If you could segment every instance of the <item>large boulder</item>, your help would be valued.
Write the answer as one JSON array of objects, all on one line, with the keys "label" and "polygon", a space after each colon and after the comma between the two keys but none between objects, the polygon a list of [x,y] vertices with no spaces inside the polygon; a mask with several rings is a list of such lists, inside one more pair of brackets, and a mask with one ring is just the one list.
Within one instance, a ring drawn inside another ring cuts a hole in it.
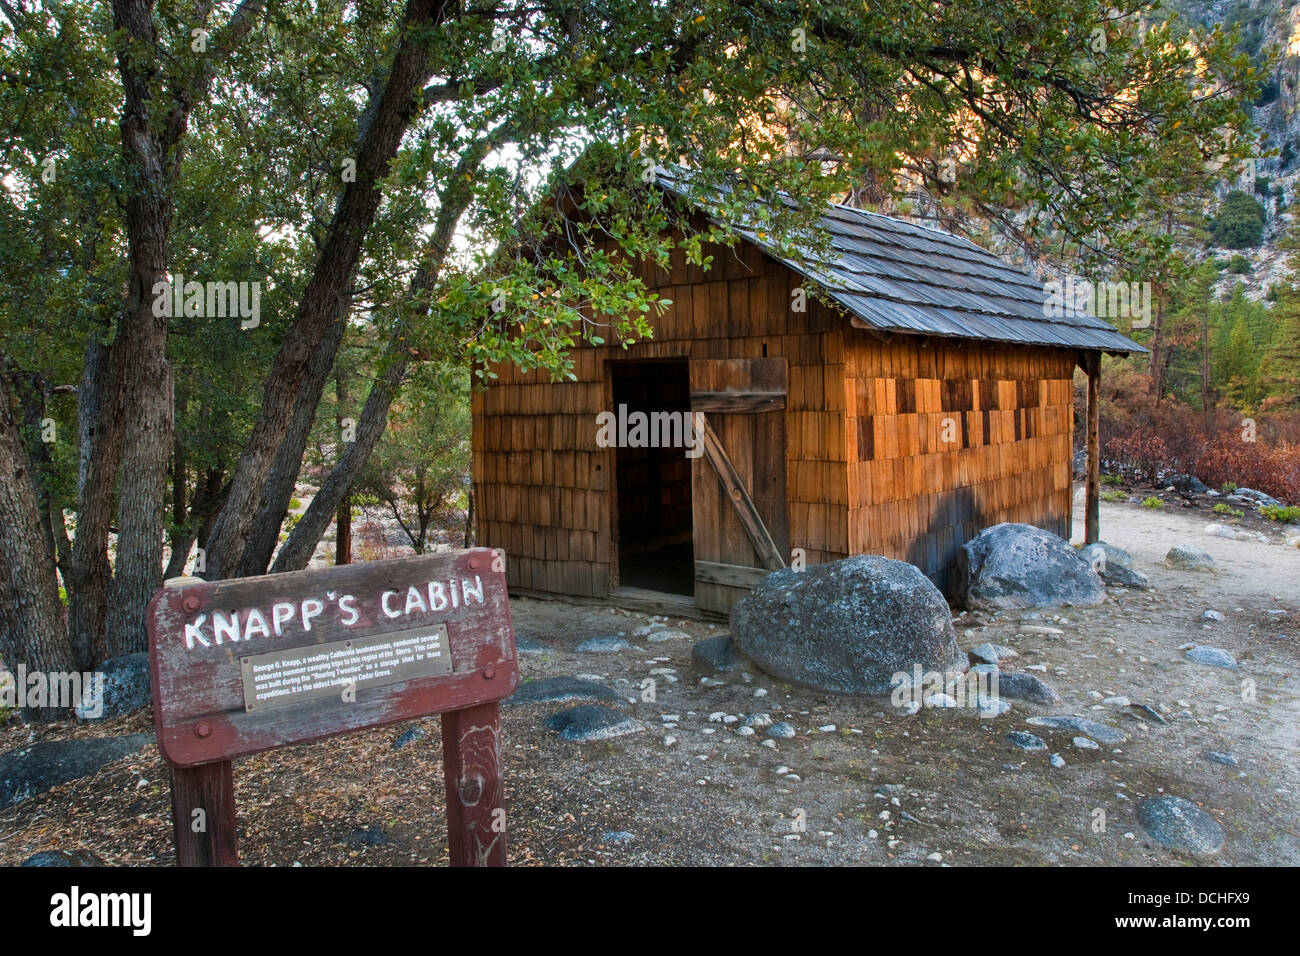
[{"label": "large boulder", "polygon": [[1087,560],[1063,539],[1044,530],[1025,524],[1002,523],[986,529],[962,547],[958,554],[958,587],[960,596],[968,608],[990,610],[1063,605],[1089,605],[1103,603],[1106,595],[1102,580]]},{"label": "large boulder", "polygon": [[914,671],[948,673],[964,671],[968,665],[955,637],[949,608],[940,590],[913,565],[883,557],[863,555],[799,570],[783,569],[770,573],[731,610],[731,635],[742,651],[767,673],[815,689],[840,693],[887,694],[902,673],[912,683]]}]

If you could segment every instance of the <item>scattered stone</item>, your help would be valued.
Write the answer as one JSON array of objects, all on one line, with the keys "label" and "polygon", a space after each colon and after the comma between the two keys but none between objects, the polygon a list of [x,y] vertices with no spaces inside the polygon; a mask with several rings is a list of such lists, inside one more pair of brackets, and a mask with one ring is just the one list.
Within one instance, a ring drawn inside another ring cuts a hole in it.
[{"label": "scattered stone", "polygon": [[1140,823],[1156,841],[1166,847],[1196,855],[1212,854],[1221,849],[1225,839],[1223,830],[1210,815],[1189,801],[1169,794],[1146,798],[1138,805],[1137,814]]},{"label": "scattered stone", "polygon": [[742,725],[737,728],[736,732],[738,736],[746,737],[755,735],[756,731],[750,726]]},{"label": "scattered stone", "polygon": [[983,531],[958,551],[958,591],[967,608],[989,610],[1060,605],[1064,604],[1089,605],[1102,603],[1106,596],[1102,581],[1089,563],[1063,539],[1044,530],[1025,524],[1001,523]]},{"label": "scattered stone", "polygon": [[1124,696],[1112,696],[1102,700],[1103,705],[1119,709],[1127,708],[1131,706],[1131,700]]},{"label": "scattered stone", "polygon": [[399,750],[408,745],[424,738],[427,736],[427,731],[422,727],[417,726],[409,728],[396,738],[390,747],[394,750]]},{"label": "scattered stone", "polygon": [[1179,570],[1210,573],[1218,573],[1219,569],[1213,559],[1206,553],[1197,549],[1185,546],[1175,546],[1170,548],[1165,557],[1165,563],[1168,567]]},{"label": "scattered stone", "polygon": [[61,784],[93,774],[108,764],[139,751],[145,746],[154,743],[153,734],[135,734],[118,737],[44,741],[0,753],[0,811]]},{"label": "scattered stone", "polygon": [[766,713],[756,713],[752,714],[743,715],[741,721],[742,726],[750,727],[760,729],[772,726],[773,721],[770,715]]},{"label": "scattered stone", "polygon": [[1225,617],[1222,613],[1216,610],[1210,609],[1203,612],[1202,619],[1213,621],[1224,621]]},{"label": "scattered stone", "polygon": [[1108,586],[1140,590],[1146,590],[1150,588],[1150,583],[1147,576],[1133,568],[1117,565],[1107,565],[1105,569],[1099,572],[1102,579]]},{"label": "scattered stone", "polygon": [[604,740],[642,731],[646,728],[641,722],[622,713],[600,705],[583,705],[561,711],[547,718],[543,724],[547,729],[558,732],[560,738],[567,741],[582,742]]},{"label": "scattered stone", "polygon": [[698,670],[715,674],[729,674],[743,669],[747,661],[733,639],[727,634],[703,639],[695,643],[691,651],[692,664]]},{"label": "scattered stone", "polygon": [[505,706],[511,706],[535,703],[562,703],[579,700],[591,700],[613,702],[622,702],[622,698],[612,689],[604,685],[587,680],[572,677],[560,676],[522,683],[511,696],[503,702]]},{"label": "scattered stone", "polygon": [[97,666],[96,675],[103,674],[101,687],[98,676],[92,678],[91,686],[82,688],[83,699],[75,708],[76,715],[83,720],[106,720],[128,714],[147,706],[152,702],[148,653],[140,652],[108,659]]},{"label": "scattered stone", "polygon": [[673,640],[687,640],[691,639],[691,635],[683,631],[674,629],[658,631],[649,635],[647,640],[655,643]]},{"label": "scattered stone", "polygon": [[602,841],[606,843],[613,843],[617,844],[633,842],[636,838],[635,834],[628,831],[606,831],[602,836]]},{"label": "scattered stone", "polygon": [[1209,751],[1204,755],[1207,759],[1225,766],[1234,767],[1239,767],[1239,762],[1236,756],[1232,752]]},{"label": "scattered stone", "polygon": [[577,653],[605,653],[616,652],[629,649],[632,645],[625,639],[613,636],[601,636],[582,641],[575,649]]},{"label": "scattered stone", "polygon": [[1087,737],[1081,736],[1075,736],[1072,740],[1073,745],[1078,749],[1083,750],[1095,750],[1100,749],[1100,745],[1094,741]]},{"label": "scattered stone", "polygon": [[551,649],[533,638],[516,636],[515,643],[517,653],[522,654],[538,654],[549,653]]},{"label": "scattered stone", "polygon": [[1040,737],[1025,731],[1016,730],[1007,733],[1006,738],[1011,745],[1019,749],[1029,752],[1047,750],[1047,745]]},{"label": "scattered stone", "polygon": [[969,673],[978,674],[991,674],[999,671],[999,666],[995,663],[982,663],[974,665],[970,668]]},{"label": "scattered stone", "polygon": [[1025,673],[1008,673],[1004,672],[999,674],[996,686],[998,696],[1044,704],[1054,704],[1062,702],[1059,694],[1049,685],[1034,675]]},{"label": "scattered stone", "polygon": [[933,708],[954,708],[958,706],[957,700],[945,693],[937,693],[926,696],[923,700],[925,706]]},{"label": "scattered stone", "polygon": [[1242,498],[1253,502],[1259,505],[1270,506],[1280,506],[1281,502],[1277,499],[1265,493],[1246,487],[1238,487],[1232,493],[1237,497]]},{"label": "scattered stone", "polygon": [[762,669],[775,676],[821,690],[844,693],[883,694],[892,691],[891,677],[897,672],[964,670],[966,663],[958,645],[946,600],[932,582],[915,566],[879,556],[863,555],[797,570],[786,568],[768,574],[732,609],[731,632],[740,647]]},{"label": "scattered stone", "polygon": [[985,642],[975,646],[969,652],[970,656],[978,659],[986,663],[996,665],[1000,660],[1018,657],[1018,653],[1012,648],[1002,645]]},{"label": "scattered stone", "polygon": [[700,678],[699,685],[707,688],[717,688],[726,686],[726,682],[716,678],[707,676]]},{"label": "scattered stone", "polygon": [[75,850],[60,850],[44,851],[26,858],[18,865],[22,867],[67,867],[76,868],[97,867],[105,865],[102,859],[90,850],[82,849]]},{"label": "scattered stone", "polygon": [[1049,761],[1052,767],[1057,768],[1062,768],[1066,766],[1066,762],[1064,760],[1059,754],[1054,753],[1049,756]]},{"label": "scattered stone", "polygon": [[1127,735],[1115,728],[1081,717],[1072,715],[1033,716],[1026,720],[1031,725],[1063,730],[1072,730],[1108,745],[1117,745],[1127,741]]},{"label": "scattered stone", "polygon": [[1237,662],[1234,656],[1226,651],[1215,647],[1201,645],[1193,647],[1186,651],[1186,655],[1189,660],[1205,665],[1229,669],[1237,669]]},{"label": "scattered stone", "polygon": [[768,730],[768,735],[771,738],[784,739],[790,739],[796,736],[795,728],[789,723],[785,721],[774,723]]},{"label": "scattered stone", "polygon": [[1253,540],[1267,543],[1269,539],[1265,535],[1216,523],[1211,523],[1204,528],[1206,535],[1232,540]]},{"label": "scattered stone", "polygon": [[1175,474],[1167,479],[1166,483],[1178,491],[1188,494],[1206,494],[1211,490],[1201,480],[1190,474]]},{"label": "scattered stone", "polygon": [[761,741],[760,745],[772,749],[776,749],[776,741],[770,738],[768,738]]},{"label": "scattered stone", "polygon": [[1153,719],[1158,723],[1166,726],[1169,722],[1156,710],[1152,707],[1146,704],[1131,704],[1132,707],[1142,712]]}]

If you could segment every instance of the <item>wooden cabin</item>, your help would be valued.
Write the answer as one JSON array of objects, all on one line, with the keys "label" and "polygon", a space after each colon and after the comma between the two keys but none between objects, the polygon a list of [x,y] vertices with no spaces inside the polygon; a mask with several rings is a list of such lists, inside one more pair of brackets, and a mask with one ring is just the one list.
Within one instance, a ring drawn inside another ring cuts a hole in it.
[{"label": "wooden cabin", "polygon": [[[770,569],[869,553],[908,561],[950,593],[959,547],[982,529],[1003,521],[1030,523],[1068,538],[1072,503],[1073,372],[1081,364],[1095,387],[1100,354],[1142,349],[1088,313],[1052,317],[1041,282],[962,237],[854,208],[833,206],[821,220],[838,258],[814,269],[781,259],[754,239],[713,251],[714,267],[706,272],[675,257],[669,270],[647,265],[642,277],[673,305],[654,323],[653,341],[575,349],[576,381],[552,382],[546,372],[522,373],[507,364],[473,396],[473,483],[478,544],[503,549],[512,593],[599,601],[683,613],[725,614]],[[597,438],[601,413],[619,414],[620,407],[698,423],[692,447],[608,447]],[[806,282],[828,290],[834,308],[807,294]],[[1090,446],[1091,498],[1096,498],[1096,436]]]}]

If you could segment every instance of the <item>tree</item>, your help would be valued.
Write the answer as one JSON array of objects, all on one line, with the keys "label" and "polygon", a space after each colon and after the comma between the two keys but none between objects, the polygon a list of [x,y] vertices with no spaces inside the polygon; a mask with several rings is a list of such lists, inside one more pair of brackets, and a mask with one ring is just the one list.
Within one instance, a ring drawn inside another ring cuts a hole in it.
[{"label": "tree", "polygon": [[1238,249],[1258,246],[1262,240],[1266,218],[1264,209],[1258,201],[1246,193],[1239,191],[1231,191],[1227,195],[1211,227],[1211,235],[1216,244],[1227,248]]},{"label": "tree", "polygon": [[[412,368],[427,362],[487,368],[502,360],[564,376],[576,341],[645,337],[660,302],[638,277],[638,260],[702,259],[706,240],[735,241],[727,227],[694,223],[645,181],[667,165],[691,166],[696,193],[727,223],[743,211],[772,242],[817,253],[809,228],[824,204],[870,179],[888,192],[919,176],[958,212],[997,215],[1033,242],[1093,245],[1100,229],[1126,254],[1150,238],[1115,225],[1157,211],[1212,158],[1243,155],[1241,103],[1255,76],[1219,31],[1193,38],[1165,23],[1141,31],[1131,11],[1083,0],[1031,11],[1015,0],[937,7],[919,19],[910,2],[805,4],[786,0],[464,2],[301,0],[190,5],[174,0],[5,3],[0,62],[7,138],[4,259],[0,345],[24,376],[78,389],[75,420],[67,398],[53,402],[77,434],[75,535],[52,546],[69,592],[71,641],[79,660],[143,648],[143,606],[161,579],[166,530],[177,553],[201,539],[208,578],[265,571],[341,344],[353,326],[376,348],[356,434],[278,556],[275,571],[306,560],[379,439]],[[208,325],[211,315],[157,315],[157,285],[210,260],[232,279],[267,282],[268,321],[254,330]],[[49,534],[61,539],[54,502],[73,455],[44,464]],[[51,146],[76,174],[42,184],[40,163]],[[37,334],[55,339],[52,361],[27,341],[30,316],[53,316]],[[23,418],[51,391],[27,390]],[[17,502],[16,478],[0,472]],[[111,564],[106,542],[119,531]]]},{"label": "tree", "polygon": [[358,495],[381,503],[399,525],[417,553],[424,553],[430,544],[429,533],[437,525],[447,528],[467,508],[470,475],[469,422],[469,375],[462,371],[423,367],[418,374],[421,379],[406,390],[407,399],[393,414],[385,432],[368,461],[357,484]]}]

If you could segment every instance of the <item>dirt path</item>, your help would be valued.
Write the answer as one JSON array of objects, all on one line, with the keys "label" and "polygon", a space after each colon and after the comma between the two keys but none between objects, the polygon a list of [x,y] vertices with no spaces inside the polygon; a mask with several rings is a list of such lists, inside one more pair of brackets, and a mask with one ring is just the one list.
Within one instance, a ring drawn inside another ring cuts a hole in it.
[{"label": "dirt path", "polygon": [[[1151,592],[1114,591],[1106,605],[1029,614],[967,615],[957,622],[963,648],[990,639],[1017,649],[1017,666],[1039,665],[1064,702],[1050,708],[1014,701],[1012,713],[988,720],[965,710],[931,710],[901,717],[886,698],[842,698],[789,687],[754,670],[709,688],[691,668],[691,641],[724,630],[695,622],[666,622],[686,636],[657,644],[633,633],[647,618],[613,610],[525,600],[513,601],[517,633],[545,650],[520,656],[523,679],[584,674],[617,690],[647,731],[599,743],[568,744],[542,728],[541,721],[566,704],[508,707],[503,725],[511,859],[516,864],[849,864],[908,865],[1172,864],[1185,861],[1148,838],[1133,812],[1140,799],[1163,791],[1197,802],[1222,824],[1228,841],[1210,865],[1300,865],[1300,737],[1300,550],[1204,535],[1210,517],[1171,506],[1158,513],[1127,504],[1102,503],[1103,537],[1131,552],[1154,586]],[[242,857],[251,864],[445,863],[440,752],[436,720],[422,724],[429,736],[393,751],[400,725],[236,762]],[[154,864],[170,862],[169,805],[164,768],[152,746],[139,756],[0,813],[0,863],[11,864],[43,849],[89,847],[114,863]],[[1125,743],[1092,751],[1074,749],[1072,734],[1026,725],[1027,716],[1072,713],[1109,723],[1129,735]],[[737,716],[759,712],[793,723],[798,736],[763,747],[764,730],[748,737],[710,714]],[[1168,571],[1159,562],[1172,544],[1190,544],[1214,555],[1222,575]],[[1191,664],[1179,648],[1190,642],[1212,644],[1237,656],[1239,671]],[[1023,728],[1044,737],[1066,766],[1050,767],[1047,754],[1015,751],[1004,735]],[[1164,726],[1103,705],[1098,698],[1118,695],[1153,706],[1169,720]],[[616,653],[576,653],[584,638],[622,633],[633,647]],[[26,743],[28,733],[13,720],[0,733],[0,750]],[[149,730],[148,714],[123,719],[97,733]],[[1233,752],[1236,768],[1206,760],[1208,751]],[[642,702],[639,691],[647,677],[655,680],[655,702]],[[47,738],[86,733],[66,725],[41,731]],[[1025,625],[1060,629],[1060,636],[1023,630]],[[1223,613],[1223,622],[1202,619],[1208,608]]]}]

